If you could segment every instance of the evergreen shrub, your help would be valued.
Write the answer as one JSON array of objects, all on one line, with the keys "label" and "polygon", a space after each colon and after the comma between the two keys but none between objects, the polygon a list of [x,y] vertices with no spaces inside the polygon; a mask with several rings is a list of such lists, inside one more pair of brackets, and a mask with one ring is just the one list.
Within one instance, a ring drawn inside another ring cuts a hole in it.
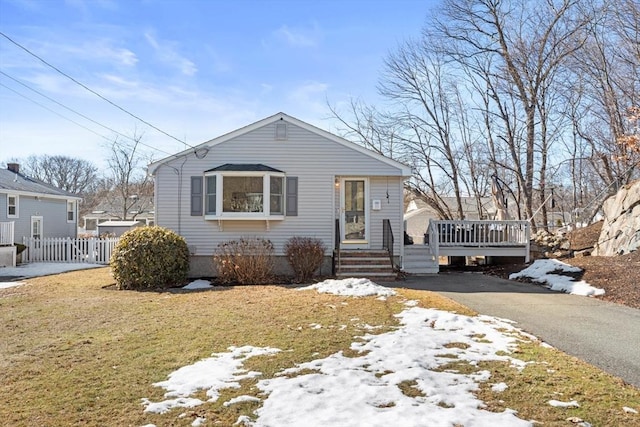
[{"label": "evergreen shrub", "polygon": [[163,289],[183,284],[186,280],[189,269],[189,251],[185,239],[174,232],[159,226],[135,228],[124,233],[117,244],[111,257],[110,264],[118,289],[142,290]]}]

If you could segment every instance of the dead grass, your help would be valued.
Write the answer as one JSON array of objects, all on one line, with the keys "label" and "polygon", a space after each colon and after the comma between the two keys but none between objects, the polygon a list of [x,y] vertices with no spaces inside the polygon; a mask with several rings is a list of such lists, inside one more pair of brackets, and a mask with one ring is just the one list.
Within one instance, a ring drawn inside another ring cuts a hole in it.
[{"label": "dead grass", "polygon": [[[382,325],[381,333],[398,324],[394,315],[402,310],[404,298],[417,300],[421,306],[453,310],[465,314],[474,314],[463,306],[428,292],[401,290],[403,296],[382,301],[371,298],[352,298],[297,291],[289,286],[238,286],[200,292],[139,292],[104,289],[113,282],[107,268],[70,273],[28,280],[28,285],[0,291],[0,415],[3,424],[15,426],[45,426],[66,425],[89,426],[138,426],[150,423],[158,425],[190,425],[195,416],[206,416],[208,423],[231,426],[241,414],[250,415],[260,403],[250,402],[224,407],[222,401],[254,390],[256,380],[243,382],[240,390],[223,390],[220,401],[185,411],[187,417],[178,421],[176,410],[164,415],[144,414],[140,399],[163,400],[163,390],[151,385],[165,379],[170,372],[233,346],[270,346],[286,350],[274,356],[250,358],[244,368],[262,372],[267,377],[285,368],[345,350],[365,332],[361,325]],[[585,406],[581,409],[593,419],[603,419],[624,406],[640,407],[639,392],[560,353],[554,352],[553,357],[532,352],[531,357],[552,363],[559,375],[532,374],[530,384],[513,369],[497,369],[493,381],[505,380],[511,388],[499,396],[507,407],[518,409],[517,405],[528,404],[538,420],[551,424],[562,419],[555,414],[537,416],[549,409],[542,399],[523,399],[521,394],[530,389],[537,396],[549,396],[558,391],[574,396],[580,391]],[[490,407],[499,410],[499,406],[490,399]],[[321,324],[322,328],[313,330],[310,324]],[[629,415],[616,421],[634,420]],[[405,389],[410,392],[412,384],[407,382]]]}]

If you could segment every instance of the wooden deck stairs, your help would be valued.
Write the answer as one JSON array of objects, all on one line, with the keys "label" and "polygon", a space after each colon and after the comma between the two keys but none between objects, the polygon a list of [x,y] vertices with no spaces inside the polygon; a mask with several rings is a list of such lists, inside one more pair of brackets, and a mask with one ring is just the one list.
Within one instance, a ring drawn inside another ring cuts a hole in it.
[{"label": "wooden deck stairs", "polygon": [[404,249],[403,271],[413,274],[437,274],[439,270],[438,260],[429,245],[407,245]]},{"label": "wooden deck stairs", "polygon": [[336,278],[343,278],[351,277],[362,278],[367,278],[374,281],[394,281],[397,277],[397,273],[394,269],[389,257],[388,251],[384,250],[341,250],[339,257],[336,258]]}]

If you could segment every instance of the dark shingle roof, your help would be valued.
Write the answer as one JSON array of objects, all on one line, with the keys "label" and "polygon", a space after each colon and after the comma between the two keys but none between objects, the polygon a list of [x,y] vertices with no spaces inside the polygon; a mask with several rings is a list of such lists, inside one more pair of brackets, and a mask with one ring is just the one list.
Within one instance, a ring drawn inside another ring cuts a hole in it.
[{"label": "dark shingle roof", "polygon": [[283,173],[283,171],[278,170],[274,168],[261,164],[230,164],[228,163],[206,171],[205,172],[231,171],[248,172],[274,172]]},{"label": "dark shingle roof", "polygon": [[52,186],[34,178],[29,177],[19,173],[17,174],[7,169],[0,169],[0,190],[22,192],[33,193],[66,197],[78,197],[78,196]]}]

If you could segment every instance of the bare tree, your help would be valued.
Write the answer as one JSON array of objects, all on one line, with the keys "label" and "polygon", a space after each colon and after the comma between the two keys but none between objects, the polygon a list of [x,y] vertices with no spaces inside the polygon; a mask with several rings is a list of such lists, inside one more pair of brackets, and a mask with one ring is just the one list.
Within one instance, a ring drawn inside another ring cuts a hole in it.
[{"label": "bare tree", "polygon": [[107,172],[101,183],[101,190],[98,196],[101,200],[101,206],[105,207],[108,213],[123,220],[135,219],[139,214],[153,206],[153,183],[149,178],[143,166],[146,162],[139,151],[142,135],[134,135],[132,145],[127,145],[115,139],[110,148],[110,155],[107,160],[108,166]]},{"label": "bare tree", "polygon": [[97,178],[97,169],[91,162],[81,159],[58,155],[32,155],[23,160],[16,159],[15,162],[20,163],[23,173],[55,187],[73,194],[79,195],[83,195],[92,190]]},{"label": "bare tree", "polygon": [[620,142],[634,132],[633,128],[638,123],[628,119],[634,107],[640,106],[640,6],[635,0],[613,0],[596,10],[599,19],[593,21],[588,29],[585,49],[569,64],[575,82],[569,90],[580,87],[579,112],[573,111],[571,117],[576,135],[576,144],[581,145],[591,172],[599,180],[595,184],[596,191],[582,218],[587,221],[592,218],[606,198],[612,195],[623,185],[638,177],[640,170],[640,154],[630,146]]}]

